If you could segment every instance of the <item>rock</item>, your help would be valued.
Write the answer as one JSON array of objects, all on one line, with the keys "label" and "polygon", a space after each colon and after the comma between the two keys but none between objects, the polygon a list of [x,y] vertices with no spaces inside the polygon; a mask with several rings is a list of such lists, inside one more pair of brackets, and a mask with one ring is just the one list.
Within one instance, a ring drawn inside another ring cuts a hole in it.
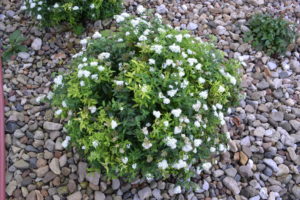
[{"label": "rock", "polygon": [[26,200],[36,200],[36,192],[34,190],[32,191],[27,195]]},{"label": "rock", "polygon": [[138,191],[139,198],[142,200],[143,200],[150,197],[152,195],[152,191],[151,191],[150,187],[147,187],[143,188],[144,189]]},{"label": "rock", "polygon": [[59,160],[57,158],[53,158],[49,165],[50,168],[55,174],[60,175],[61,173],[60,167],[59,164]]},{"label": "rock", "polygon": [[223,179],[223,183],[225,186],[226,187],[234,194],[236,195],[240,193],[240,190],[236,181],[232,178],[227,176],[228,177],[226,177]]},{"label": "rock", "polygon": [[259,137],[263,137],[265,134],[265,129],[263,127],[259,127],[255,129],[254,132],[254,136]]},{"label": "rock", "polygon": [[300,186],[294,185],[293,189],[292,187],[292,192],[298,200],[299,198],[300,200]]},{"label": "rock", "polygon": [[250,138],[251,137],[248,136],[244,137],[242,140],[241,138],[240,144],[243,146],[250,146],[251,144]]},{"label": "rock", "polygon": [[241,151],[240,154],[240,162],[242,165],[246,165],[248,161],[248,157],[245,153]]},{"label": "rock", "polygon": [[77,186],[74,180],[70,179],[67,185],[67,187],[70,193],[72,193],[76,191]]},{"label": "rock", "polygon": [[235,177],[237,173],[237,170],[234,168],[229,168],[225,170],[226,175],[230,176],[231,177]]},{"label": "rock", "polygon": [[291,120],[289,121],[293,128],[297,131],[299,131],[300,129],[300,121],[296,120]]},{"label": "rock", "polygon": [[22,58],[23,60],[27,60],[30,56],[30,54],[26,52],[19,52],[18,55],[18,57]]},{"label": "rock", "polygon": [[11,134],[15,132],[19,127],[15,122],[10,121],[6,123],[5,128],[5,132],[6,132]]},{"label": "rock", "polygon": [[29,167],[29,163],[28,163],[22,159],[17,161],[14,163],[14,166],[19,169],[28,169]]},{"label": "rock", "polygon": [[44,122],[43,127],[45,130],[52,131],[57,131],[62,129],[63,125],[58,123],[50,122],[46,122],[48,121]]},{"label": "rock", "polygon": [[190,22],[187,26],[187,30],[191,30],[192,31],[197,29],[198,27],[198,25],[192,22]]},{"label": "rock", "polygon": [[45,183],[45,184],[53,180],[56,176],[52,171],[48,171],[44,177],[43,179],[43,183]]},{"label": "rock", "polygon": [[34,135],[34,139],[41,140],[45,139],[44,138],[44,133],[42,131],[38,130],[37,130]]},{"label": "rock", "polygon": [[241,193],[241,195],[242,195],[248,198],[258,195],[259,193],[255,188],[251,186],[249,186],[242,188]]},{"label": "rock", "polygon": [[10,197],[16,189],[17,187],[17,183],[14,179],[13,181],[10,181],[8,185],[6,187],[6,192]]},{"label": "rock", "polygon": [[156,7],[156,12],[160,14],[164,14],[168,12],[168,11],[167,7],[163,4],[160,5]]},{"label": "rock", "polygon": [[113,179],[112,182],[112,189],[115,190],[119,189],[120,185],[120,180],[118,179]]},{"label": "rock", "polygon": [[47,166],[43,166],[45,167],[41,167],[39,168],[35,171],[38,177],[44,177],[47,172],[49,171],[49,167]]},{"label": "rock", "polygon": [[224,26],[217,26],[216,31],[218,35],[228,35],[229,34]]},{"label": "rock", "polygon": [[87,180],[88,181],[93,184],[95,185],[99,185],[100,177],[100,173],[96,172],[92,173],[87,174],[86,178]]},{"label": "rock", "polygon": [[35,38],[32,43],[31,46],[35,51],[37,51],[41,49],[42,44],[42,40],[39,38]]},{"label": "rock", "polygon": [[164,198],[161,196],[161,191],[158,189],[154,189],[152,192],[153,197],[158,200],[160,200]]},{"label": "rock", "polygon": [[277,165],[276,162],[271,159],[266,158],[262,160],[264,161],[263,162],[270,167],[273,171],[278,172],[278,170],[279,170]]},{"label": "rock", "polygon": [[51,152],[55,151],[54,150],[55,144],[53,141],[54,140],[49,139],[47,140],[46,140],[45,144],[45,148],[49,150]]},{"label": "rock", "polygon": [[286,165],[282,164],[281,163],[278,167],[278,173],[277,171],[276,176],[280,176],[289,174],[290,170],[289,169]]},{"label": "rock", "polygon": [[235,141],[233,140],[229,140],[228,145],[229,143],[230,151],[235,152],[239,151],[238,150],[238,148]]},{"label": "rock", "polygon": [[300,73],[300,62],[294,59],[290,61],[290,65],[292,70],[297,73]]},{"label": "rock", "polygon": [[224,175],[224,171],[219,169],[214,171],[213,172],[213,176],[216,177],[216,178],[221,176]]},{"label": "rock", "polygon": [[21,185],[26,187],[27,186],[32,183],[33,179],[29,176],[28,176],[26,177],[22,180],[22,181]]},{"label": "rock", "polygon": [[72,194],[67,197],[67,200],[82,200],[82,195],[80,191],[78,191]]},{"label": "rock", "polygon": [[243,177],[244,177],[248,178],[253,176],[253,173],[250,167],[248,166],[240,166],[239,169],[239,174]]},{"label": "rock", "polygon": [[26,135],[19,129],[17,129],[14,133],[14,137],[16,137],[18,139],[23,137],[24,136]]},{"label": "rock", "polygon": [[77,173],[78,171],[78,177],[79,175],[78,181],[81,182],[85,179],[87,173],[86,171],[87,167],[87,163],[81,162],[80,161],[78,165],[78,169]]},{"label": "rock", "polygon": [[105,200],[105,194],[99,191],[95,191],[94,198],[94,200]]},{"label": "rock", "polygon": [[208,182],[205,180],[203,182],[202,188],[204,191],[208,191],[210,187]]},{"label": "rock", "polygon": [[292,161],[298,165],[300,165],[300,155],[297,155],[295,152],[295,148],[292,147],[288,147],[287,150],[288,151],[290,158],[291,156]]},{"label": "rock", "polygon": [[267,67],[268,66],[270,70],[275,70],[277,68],[277,64],[274,62],[270,61],[267,63]]},{"label": "rock", "polygon": [[278,121],[279,122],[283,121],[284,117],[284,116],[283,112],[274,112],[270,113],[271,120],[272,118],[274,121]]}]

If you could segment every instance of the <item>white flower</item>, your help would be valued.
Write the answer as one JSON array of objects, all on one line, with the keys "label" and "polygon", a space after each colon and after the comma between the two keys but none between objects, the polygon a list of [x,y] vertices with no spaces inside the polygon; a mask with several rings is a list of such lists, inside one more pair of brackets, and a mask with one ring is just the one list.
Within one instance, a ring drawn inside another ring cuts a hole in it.
[{"label": "white flower", "polygon": [[114,17],[117,23],[123,22],[125,19],[125,17],[121,15],[115,15]]},{"label": "white flower", "polygon": [[37,16],[38,21],[39,20],[43,19],[42,18],[42,17],[39,13]]},{"label": "white flower", "polygon": [[37,103],[41,103],[39,102],[42,101],[45,97],[47,95],[41,95],[37,97],[36,100]]},{"label": "white flower", "polygon": [[218,109],[222,109],[223,107],[221,104],[217,103],[216,106]]},{"label": "white flower", "polygon": [[113,81],[117,84],[115,85],[122,86],[124,85],[124,81],[120,81],[117,80]]},{"label": "white flower", "polygon": [[219,151],[221,151],[222,152],[226,150],[225,145],[223,144],[219,144]]},{"label": "white flower", "polygon": [[167,94],[171,97],[175,96],[176,92],[177,94],[178,89],[175,89],[167,91]]},{"label": "white flower", "polygon": [[60,110],[59,108],[56,112],[55,110],[55,115],[60,115],[62,112],[61,108]]},{"label": "white flower", "polygon": [[187,52],[189,55],[195,54],[192,50],[188,49]]},{"label": "white flower", "polygon": [[66,136],[65,140],[60,144],[65,148],[69,145],[69,140],[70,142],[71,138],[70,136]]},{"label": "white flower", "polygon": [[193,66],[194,64],[198,63],[198,60],[194,58],[188,58],[187,60],[189,64],[189,65]]},{"label": "white flower", "polygon": [[208,95],[208,91],[206,90],[201,92],[200,91],[199,95],[201,98],[206,99],[207,99]]},{"label": "white flower", "polygon": [[101,38],[103,36],[97,31],[93,34],[92,38],[95,39]]},{"label": "white flower", "polygon": [[107,59],[110,57],[110,53],[104,52],[98,55],[98,59],[102,60]]},{"label": "white flower", "polygon": [[205,83],[206,80],[201,77],[199,77],[198,80],[199,83],[201,84]]},{"label": "white flower", "polygon": [[200,139],[194,139],[194,145],[195,147],[199,147],[202,143],[202,140]]},{"label": "white flower", "polygon": [[74,6],[73,9],[74,11],[79,10],[79,7],[78,6]]},{"label": "white flower", "polygon": [[193,148],[191,144],[192,143],[186,143],[182,148],[182,149],[184,152],[188,152],[193,150]]},{"label": "white flower", "polygon": [[30,4],[30,8],[34,8],[36,5],[37,4],[33,2],[31,3]]},{"label": "white flower", "polygon": [[112,120],[111,123],[111,128],[114,129],[118,126],[117,122],[114,120]]},{"label": "white flower", "polygon": [[187,54],[184,52],[182,52],[182,56],[183,58],[187,58]]},{"label": "white flower", "polygon": [[187,163],[185,161],[181,160],[177,161],[179,162],[173,164],[173,168],[177,169],[181,169],[187,167]]},{"label": "white flower", "polygon": [[197,112],[200,110],[201,106],[201,102],[197,100],[196,104],[194,104],[192,105],[193,109]]},{"label": "white flower", "polygon": [[174,109],[171,111],[171,115],[172,113],[175,117],[179,117],[181,115],[182,111],[181,109]]},{"label": "white flower", "polygon": [[80,86],[83,86],[81,87],[85,86],[85,82],[84,81],[80,81]]},{"label": "white flower", "polygon": [[126,18],[131,16],[129,15],[131,14],[129,14],[125,12],[124,12],[120,15],[124,17]]},{"label": "white flower", "polygon": [[106,69],[102,66],[99,66],[98,69],[100,72]]},{"label": "white flower", "polygon": [[98,62],[94,61],[96,62],[91,62],[90,65],[93,66],[97,66],[98,64]]},{"label": "white flower", "polygon": [[125,165],[128,161],[128,158],[127,157],[123,157],[125,158],[122,158],[122,161]]},{"label": "white flower", "polygon": [[154,59],[149,59],[149,64],[151,65],[155,65],[155,63],[156,63]]},{"label": "white flower", "polygon": [[88,108],[91,112],[91,113],[95,113],[97,109],[95,106],[92,106]]},{"label": "white flower", "polygon": [[88,77],[90,76],[91,72],[86,70],[79,70],[78,73],[78,78],[84,77],[83,76],[87,78]]},{"label": "white flower", "polygon": [[137,8],[137,13],[139,14],[143,14],[141,13],[145,12],[146,9],[141,5],[138,5]]},{"label": "white flower", "polygon": [[210,152],[213,153],[217,150],[216,149],[215,147],[210,147]]},{"label": "white flower", "polygon": [[147,37],[143,35],[142,35],[139,37],[139,41],[146,41],[147,39]]},{"label": "white flower", "polygon": [[181,187],[182,186],[177,185],[179,186],[177,186],[173,189],[173,193],[176,194],[180,194],[182,192]]},{"label": "white flower", "polygon": [[47,95],[47,97],[50,101],[53,97],[54,93],[50,91]]},{"label": "white flower", "polygon": [[135,162],[133,165],[132,163],[132,168],[135,169],[136,169],[137,165]]},{"label": "white flower", "polygon": [[139,20],[133,19],[132,18],[131,23],[134,27],[138,25],[140,22]]},{"label": "white flower", "polygon": [[165,141],[166,145],[170,147],[171,149],[175,149],[176,147],[177,140],[174,138],[169,136],[167,137],[166,137],[164,141]]},{"label": "white flower", "polygon": [[185,79],[180,85],[181,88],[186,88],[187,87],[189,83],[188,80]]},{"label": "white flower", "polygon": [[174,130],[174,134],[178,134],[182,132],[182,126],[175,126]]},{"label": "white flower", "polygon": [[142,147],[143,145],[144,149],[148,149],[152,147],[152,143],[150,142],[148,138],[145,138],[143,144],[142,142]]},{"label": "white flower", "polygon": [[226,90],[225,89],[222,85],[220,87],[219,85],[218,92],[222,93]]},{"label": "white flower", "polygon": [[157,118],[160,118],[161,114],[160,111],[153,111],[153,115]]},{"label": "white flower", "polygon": [[92,4],[90,6],[91,9],[95,8],[95,6],[96,5]]},{"label": "white flower", "polygon": [[99,145],[98,141],[93,141],[92,144],[94,147],[95,148]]},{"label": "white flower", "polygon": [[163,47],[160,45],[153,45],[153,47],[152,45],[150,49],[156,53],[159,54],[161,54]]},{"label": "white flower", "polygon": [[173,43],[170,47],[169,45],[169,49],[173,52],[176,53],[180,53],[180,47],[178,45],[174,44]]},{"label": "white flower", "polygon": [[57,4],[56,2],[53,7],[56,8],[60,7],[59,6],[58,2]]},{"label": "white flower", "polygon": [[142,131],[144,135],[148,135],[149,132],[148,131],[147,127],[144,127],[142,130]]},{"label": "white flower", "polygon": [[62,75],[60,75],[55,78],[54,79],[54,83],[57,85],[62,85],[62,81],[63,79]]},{"label": "white flower", "polygon": [[67,106],[66,102],[64,101],[62,101],[62,106],[66,108]]},{"label": "white flower", "polygon": [[170,103],[170,99],[166,98],[164,98],[163,101],[164,104],[169,104]]},{"label": "white flower", "polygon": [[199,121],[195,121],[194,124],[198,129],[200,126],[200,122]]},{"label": "white flower", "polygon": [[212,166],[213,165],[209,162],[204,163],[202,164],[202,168],[206,171],[209,171]]},{"label": "white flower", "polygon": [[175,37],[177,41],[178,42],[182,42],[183,37],[180,33],[179,35],[176,35]]},{"label": "white flower", "polygon": [[165,127],[168,127],[169,126],[169,122],[168,121],[164,121],[163,123]]},{"label": "white flower", "polygon": [[98,75],[96,74],[94,74],[90,77],[94,80],[98,80]]},{"label": "white flower", "polygon": [[195,67],[196,70],[201,70],[202,68],[202,66],[199,62]]},{"label": "white flower", "polygon": [[162,160],[162,161],[158,163],[158,168],[164,170],[167,168],[168,168],[168,164],[166,160]]},{"label": "white flower", "polygon": [[82,39],[81,41],[80,39],[80,44],[84,46],[87,44],[87,39]]}]

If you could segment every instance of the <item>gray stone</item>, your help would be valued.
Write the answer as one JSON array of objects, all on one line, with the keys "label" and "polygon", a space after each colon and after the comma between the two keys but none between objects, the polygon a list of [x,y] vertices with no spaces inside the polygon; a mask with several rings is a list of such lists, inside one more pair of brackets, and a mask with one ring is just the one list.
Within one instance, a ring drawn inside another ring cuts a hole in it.
[{"label": "gray stone", "polygon": [[253,176],[253,173],[250,167],[248,166],[240,166],[239,169],[239,174],[243,177],[247,177],[248,178]]},{"label": "gray stone", "polygon": [[44,166],[39,168],[35,171],[38,177],[44,177],[47,172],[49,171],[49,167],[48,166]]},{"label": "gray stone", "polygon": [[158,200],[160,200],[164,198],[161,196],[161,191],[158,189],[154,189],[152,192],[153,197]]},{"label": "gray stone", "polygon": [[87,173],[86,171],[87,167],[87,163],[81,162],[80,161],[78,165],[78,169],[77,173],[78,171],[78,177],[79,175],[78,181],[81,182],[85,179]]},{"label": "gray stone", "polygon": [[278,121],[279,122],[283,121],[284,117],[284,116],[283,112],[274,112],[270,113],[271,120],[272,118],[274,121]]},{"label": "gray stone", "polygon": [[267,199],[268,197],[268,191],[266,187],[262,187],[259,191],[259,194],[262,199]]},{"label": "gray stone", "polygon": [[237,182],[231,177],[226,177],[223,179],[223,183],[225,186],[226,187],[234,194],[236,195],[240,193],[240,189]]},{"label": "gray stone", "polygon": [[263,162],[270,167],[273,171],[278,172],[278,170],[279,170],[277,165],[275,161],[271,159],[266,158],[262,160],[264,161]]},{"label": "gray stone", "polygon": [[113,179],[112,182],[112,189],[115,190],[119,189],[120,185],[120,180],[118,179]]},{"label": "gray stone", "polygon": [[277,68],[277,64],[274,62],[270,61],[267,63],[267,67],[268,66],[270,70],[275,70]]},{"label": "gray stone", "polygon": [[18,53],[18,57],[19,57],[24,60],[27,60],[30,56],[30,54],[26,52],[20,52]]},{"label": "gray stone", "polygon": [[105,198],[105,194],[99,191],[95,191],[94,199],[97,200],[105,200],[106,196]]},{"label": "gray stone", "polygon": [[187,25],[187,30],[191,30],[192,31],[197,29],[198,27],[199,26],[195,23],[191,22]]},{"label": "gray stone", "polygon": [[277,171],[276,176],[280,176],[289,174],[290,170],[289,169],[286,165],[282,164],[281,163],[278,167],[278,173]]},{"label": "gray stone", "polygon": [[143,200],[150,197],[152,195],[152,191],[151,191],[150,187],[146,187],[138,191],[139,198],[142,200]]},{"label": "gray stone", "polygon": [[87,180],[88,181],[93,184],[95,185],[99,185],[100,177],[100,173],[96,172],[92,172],[92,173],[87,174],[86,178]]},{"label": "gray stone", "polygon": [[164,14],[168,12],[168,11],[167,7],[163,4],[160,5],[156,7],[156,12],[160,14]]},{"label": "gray stone", "polygon": [[82,200],[82,195],[80,191],[78,191],[72,194],[67,197],[67,200]]},{"label": "gray stone", "polygon": [[61,173],[60,167],[59,164],[59,160],[57,158],[53,158],[50,163],[49,166],[50,168],[55,174],[60,175]]},{"label": "gray stone", "polygon": [[28,163],[22,159],[17,161],[14,163],[14,166],[19,169],[28,169],[29,167],[29,163]]},{"label": "gray stone", "polygon": [[241,145],[246,146],[250,146],[251,144],[250,138],[251,137],[247,136],[243,138],[242,138],[240,142]]},{"label": "gray stone", "polygon": [[257,85],[258,89],[263,90],[269,88],[270,84],[265,80],[260,81]]},{"label": "gray stone", "polygon": [[292,189],[293,194],[295,195],[297,199],[300,199],[300,186],[294,185],[294,187]]},{"label": "gray stone", "polygon": [[49,139],[47,140],[46,140],[45,144],[45,148],[49,150],[51,152],[55,151],[54,150],[55,144],[53,141],[54,140]]},{"label": "gray stone", "polygon": [[48,121],[44,122],[43,127],[45,130],[52,131],[57,131],[62,129],[63,125],[58,123],[50,122],[46,122]]},{"label": "gray stone", "polygon": [[16,189],[17,187],[17,182],[15,180],[11,180],[13,181],[10,181],[8,185],[6,187],[6,192],[10,197]]},{"label": "gray stone", "polygon": [[226,175],[230,176],[231,177],[235,177],[237,173],[237,170],[234,168],[229,168],[225,170]]},{"label": "gray stone", "polygon": [[18,138],[16,139],[22,138],[25,134],[19,129],[17,129],[14,133],[14,137]]},{"label": "gray stone", "polygon": [[42,40],[39,38],[35,38],[32,43],[31,46],[35,51],[37,51],[41,49],[42,44]]},{"label": "gray stone", "polygon": [[292,70],[297,73],[300,73],[300,62],[294,59],[290,61],[290,65]]},{"label": "gray stone", "polygon": [[218,35],[228,35],[229,34],[224,26],[217,26],[216,30]]},{"label": "gray stone", "polygon": [[210,187],[208,182],[205,180],[204,181],[202,187],[203,190],[208,191]]},{"label": "gray stone", "polygon": [[254,132],[254,136],[259,137],[263,137],[265,133],[265,129],[263,127],[259,127],[255,129]]},{"label": "gray stone", "polygon": [[37,130],[34,135],[34,139],[41,140],[45,139],[44,138],[44,133],[42,131],[38,130]]},{"label": "gray stone", "polygon": [[299,131],[300,129],[300,121],[296,120],[291,120],[289,121],[293,128],[297,131]]},{"label": "gray stone", "polygon": [[219,169],[214,171],[213,172],[213,176],[215,177],[219,177],[223,175],[224,175],[224,171]]}]

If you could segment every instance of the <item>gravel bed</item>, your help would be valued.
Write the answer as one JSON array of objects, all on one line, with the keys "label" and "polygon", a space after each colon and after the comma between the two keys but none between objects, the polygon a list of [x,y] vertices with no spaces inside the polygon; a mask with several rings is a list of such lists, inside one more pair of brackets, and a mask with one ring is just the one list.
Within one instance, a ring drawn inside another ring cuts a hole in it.
[{"label": "gravel bed", "polygon": [[6,44],[8,35],[18,28],[29,39],[25,42],[30,51],[19,53],[14,60],[4,65],[4,78],[6,130],[7,166],[7,199],[46,200],[66,200],[94,199],[98,200],[141,199],[182,199],[194,200],[198,199],[213,200],[221,199],[256,200],[262,199],[275,200],[292,200],[300,199],[300,39],[290,49],[284,57],[270,58],[263,53],[255,51],[251,46],[243,42],[243,33],[247,31],[246,19],[255,12],[274,13],[285,16],[289,20],[297,24],[299,33],[300,27],[300,6],[297,0],[274,1],[270,0],[236,0],[232,1],[208,0],[125,0],[126,11],[133,13],[137,5],[141,4],[162,14],[168,24],[190,30],[205,40],[211,33],[217,37],[217,46],[224,51],[229,58],[242,58],[243,64],[242,99],[239,106],[234,109],[232,114],[226,117],[227,127],[231,134],[230,151],[216,157],[217,163],[210,172],[205,172],[193,180],[200,188],[188,191],[175,186],[175,180],[155,180],[150,182],[137,178],[132,184],[119,179],[109,181],[103,174],[97,173],[91,174],[87,173],[88,165],[74,149],[63,149],[62,142],[66,135],[62,129],[63,122],[53,117],[54,110],[46,103],[39,103],[37,100],[40,96],[49,92],[54,73],[67,70],[63,67],[70,61],[71,57],[80,47],[80,38],[92,35],[95,30],[115,27],[109,19],[89,24],[86,31],[81,37],[61,28],[43,30],[20,10],[20,1],[1,0],[0,5],[0,44]]}]

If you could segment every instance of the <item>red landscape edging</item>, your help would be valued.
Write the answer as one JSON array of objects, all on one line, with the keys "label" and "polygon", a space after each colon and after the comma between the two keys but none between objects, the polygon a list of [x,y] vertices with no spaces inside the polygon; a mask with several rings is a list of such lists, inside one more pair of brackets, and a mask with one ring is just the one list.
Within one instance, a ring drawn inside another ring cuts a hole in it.
[{"label": "red landscape edging", "polygon": [[0,200],[5,200],[6,196],[5,187],[6,186],[5,175],[6,168],[5,161],[5,141],[4,126],[5,128],[4,121],[4,99],[3,86],[2,67],[1,50],[0,53]]}]

